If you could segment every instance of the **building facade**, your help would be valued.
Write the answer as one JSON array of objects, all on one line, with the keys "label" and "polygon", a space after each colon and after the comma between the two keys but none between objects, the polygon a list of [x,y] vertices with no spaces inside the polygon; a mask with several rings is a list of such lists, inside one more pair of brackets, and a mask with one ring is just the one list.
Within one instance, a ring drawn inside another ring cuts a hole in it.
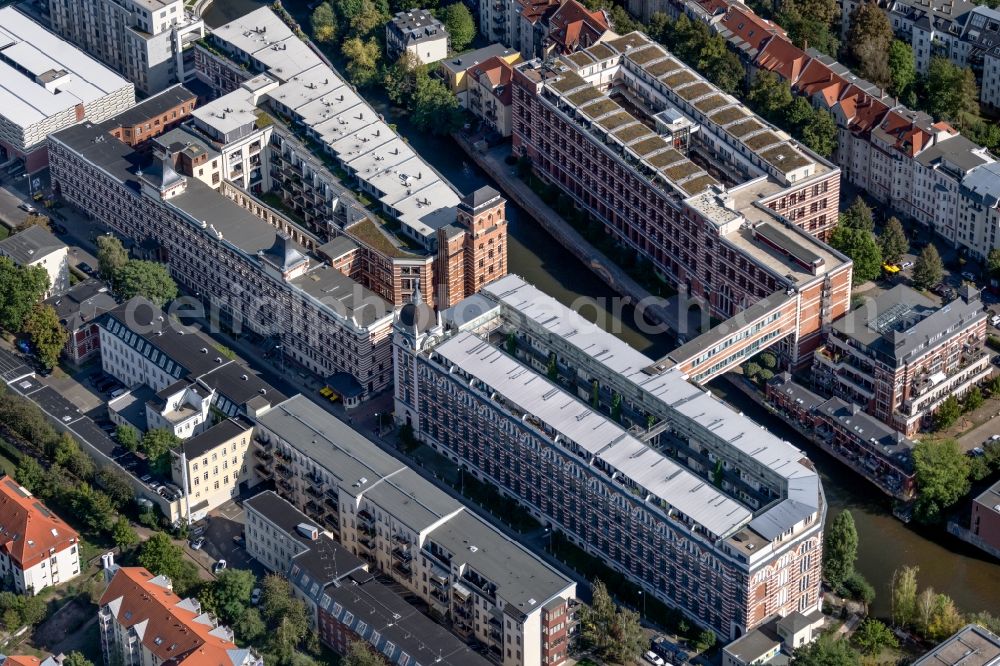
[{"label": "building facade", "polygon": [[80,573],[79,535],[28,491],[9,476],[4,476],[0,481],[0,523],[5,528],[0,538],[0,576],[11,578],[14,593],[36,595],[47,587],[58,585],[74,578]]},{"label": "building facade", "polygon": [[95,279],[89,279],[78,283],[61,295],[51,297],[45,302],[54,308],[61,324],[66,330],[69,336],[63,351],[63,357],[74,366],[79,366],[99,353],[99,331],[96,320],[100,315],[115,308],[117,304],[104,283]]},{"label": "building facade", "polygon": [[48,279],[48,285],[43,298],[64,294],[69,288],[69,248],[52,234],[48,229],[38,225],[33,225],[0,241],[0,257],[7,257],[17,265],[25,268],[34,267],[42,269]]},{"label": "building facade", "polygon": [[440,325],[420,310],[401,310],[394,335],[396,419],[412,427],[417,437],[516,499],[537,518],[653,595],[726,640],[746,633],[773,616],[818,610],[823,527],[826,507],[818,476],[801,451],[774,437],[687,380],[681,368],[645,357],[512,274],[488,286],[478,295],[446,312]]},{"label": "building facade", "polygon": [[997,482],[977,496],[972,503],[969,532],[973,538],[972,543],[992,554],[1000,559],[1000,482]]},{"label": "building facade", "polygon": [[276,491],[372,569],[400,584],[427,604],[432,615],[449,620],[459,637],[478,640],[503,665],[560,664],[567,657],[574,607],[575,585],[512,540],[507,539],[455,501],[311,401],[299,395],[274,408],[257,420],[255,473],[263,479],[274,479]]},{"label": "building facade", "polygon": [[785,340],[782,347],[788,361],[802,367],[821,339],[823,327],[848,309],[852,263],[820,241],[836,226],[839,191],[839,170],[752,114],[739,101],[719,91],[638,32],[565,56],[553,64],[530,61],[514,68],[514,152],[529,158],[536,173],[570,197],[576,207],[601,223],[612,238],[651,262],[653,268],[700,308],[719,319],[737,318],[712,335],[678,349],[672,356],[698,381],[706,381],[760,348]]},{"label": "building facade", "polygon": [[812,379],[819,390],[858,405],[877,419],[909,437],[914,436],[949,396],[961,397],[973,387],[989,377],[991,370],[989,354],[985,349],[987,319],[978,290],[965,286],[956,300],[942,307],[907,286],[899,285],[833,323],[824,346],[815,352]]},{"label": "building facade", "polygon": [[483,121],[485,128],[493,131],[503,137],[510,137],[512,130],[511,116],[512,112],[512,101],[511,82],[513,70],[503,58],[495,56],[470,67],[466,75],[466,95],[459,97],[461,105]]},{"label": "building facade", "polygon": [[449,36],[443,23],[426,10],[418,9],[398,12],[386,25],[386,47],[389,60],[395,62],[405,52],[417,63],[427,65],[444,59],[448,56],[449,46]]},{"label": "building facade", "polygon": [[22,160],[22,173],[33,174],[46,166],[45,144],[47,135],[87,119],[96,123],[127,109],[135,104],[135,89],[132,83],[117,75],[85,53],[62,40],[12,6],[0,8],[0,36],[3,40],[3,57],[0,61],[0,79],[5,83],[0,92],[0,162]]},{"label": "building facade", "polygon": [[87,0],[81,3],[76,0],[48,0],[50,23],[54,32],[78,45],[88,53],[134,82],[136,88],[149,95],[157,93],[176,83],[190,80],[194,74],[192,44],[205,36],[204,22],[180,0]]},{"label": "building facade", "polygon": [[185,512],[191,521],[200,520],[211,511],[249,489],[255,477],[251,472],[250,444],[253,432],[253,423],[243,417],[223,419],[195,436],[187,439],[176,449],[171,452],[171,474],[173,481],[184,492]]},{"label": "building facade", "polygon": [[202,609],[198,600],[191,598],[182,599],[173,591],[170,579],[165,576],[155,576],[143,567],[117,567],[108,553],[104,558],[107,587],[99,601],[98,622],[105,665],[144,666],[166,662],[192,666],[209,663],[225,666],[263,666],[263,659],[251,648],[238,648],[232,630],[218,623],[214,615]]}]

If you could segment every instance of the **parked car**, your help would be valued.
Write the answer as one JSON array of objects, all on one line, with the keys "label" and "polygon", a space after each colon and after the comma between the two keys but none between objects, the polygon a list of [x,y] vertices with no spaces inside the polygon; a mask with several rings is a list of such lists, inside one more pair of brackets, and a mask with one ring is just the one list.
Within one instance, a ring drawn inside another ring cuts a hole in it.
[{"label": "parked car", "polygon": [[651,650],[644,653],[644,660],[649,663],[655,666],[666,666],[666,661],[657,654]]},{"label": "parked car", "polygon": [[213,565],[212,569],[212,573],[216,574],[220,573],[226,569],[227,563],[225,559],[220,559]]},{"label": "parked car", "polygon": [[910,261],[906,261],[901,264],[901,268],[903,269],[907,269],[913,267],[914,263],[914,262]]},{"label": "parked car", "polygon": [[205,540],[204,536],[199,536],[194,538],[189,541],[190,548],[194,550],[199,550],[203,547]]},{"label": "parked car", "polygon": [[252,605],[256,606],[260,602],[262,595],[262,589],[258,587],[253,589],[250,600]]},{"label": "parked car", "polygon": [[26,212],[31,213],[36,213],[37,209],[33,205],[23,202],[18,205],[18,208]]},{"label": "parked car", "polygon": [[1000,314],[996,315],[993,315],[990,320],[991,324],[996,327],[1000,327]]},{"label": "parked car", "polygon": [[976,277],[972,272],[966,271],[961,273],[961,277],[965,280],[975,283]]},{"label": "parked car", "polygon": [[77,266],[82,272],[89,276],[93,276],[95,273],[95,269],[88,264],[82,263]]}]

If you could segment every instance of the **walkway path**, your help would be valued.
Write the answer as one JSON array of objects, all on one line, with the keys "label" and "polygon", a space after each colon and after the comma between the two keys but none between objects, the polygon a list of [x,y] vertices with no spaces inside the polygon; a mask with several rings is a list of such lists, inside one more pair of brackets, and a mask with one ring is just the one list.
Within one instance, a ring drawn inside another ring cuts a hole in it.
[{"label": "walkway path", "polygon": [[669,324],[675,319],[668,314],[667,300],[656,297],[630,277],[625,271],[599,251],[532,190],[529,185],[516,175],[516,168],[506,164],[503,159],[509,151],[505,143],[502,149],[483,152],[476,149],[465,134],[455,133],[453,137],[457,143],[479,167],[483,169],[500,187],[504,195],[525,210],[554,238],[576,256],[607,284],[624,297],[650,320]]}]

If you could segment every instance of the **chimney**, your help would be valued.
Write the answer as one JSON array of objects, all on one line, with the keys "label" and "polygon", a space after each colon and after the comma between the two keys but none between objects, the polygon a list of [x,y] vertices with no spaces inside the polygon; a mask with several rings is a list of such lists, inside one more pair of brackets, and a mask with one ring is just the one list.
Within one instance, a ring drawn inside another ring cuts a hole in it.
[{"label": "chimney", "polygon": [[119,567],[114,561],[114,554],[110,550],[101,556],[101,562],[104,573],[105,581],[110,582],[117,571]]}]

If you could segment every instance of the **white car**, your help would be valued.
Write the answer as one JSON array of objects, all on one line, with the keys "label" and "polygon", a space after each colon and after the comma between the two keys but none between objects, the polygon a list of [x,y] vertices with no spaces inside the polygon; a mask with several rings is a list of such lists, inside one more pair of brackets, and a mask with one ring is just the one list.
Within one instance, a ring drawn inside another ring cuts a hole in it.
[{"label": "white car", "polygon": [[914,262],[910,261],[906,261],[901,264],[901,269],[906,269],[911,268],[914,264]]},{"label": "white car", "polygon": [[213,565],[212,570],[212,574],[217,574],[221,572],[226,569],[227,563],[225,559],[220,559]]},{"label": "white car", "polygon": [[253,589],[250,600],[252,605],[256,606],[260,602],[262,595],[262,589],[258,587]]},{"label": "white car", "polygon": [[1000,315],[995,315],[993,316],[992,316],[990,321],[993,326],[996,327],[1000,327]]},{"label": "white car", "polygon": [[663,658],[662,658],[654,652],[650,650],[644,654],[644,660],[651,664],[655,666],[666,666],[666,663]]}]

